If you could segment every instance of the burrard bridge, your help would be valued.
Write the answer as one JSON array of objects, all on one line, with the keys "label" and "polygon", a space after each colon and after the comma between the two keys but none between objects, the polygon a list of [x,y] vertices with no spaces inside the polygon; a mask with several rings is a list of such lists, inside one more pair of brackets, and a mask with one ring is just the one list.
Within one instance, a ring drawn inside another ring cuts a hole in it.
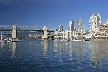
[{"label": "burrard bridge", "polygon": [[36,26],[18,26],[14,24],[14,25],[11,26],[7,25],[0,25],[0,31],[12,31],[12,38],[14,41],[17,40],[17,31],[24,31],[22,32],[28,31],[32,31],[43,32],[42,40],[43,39],[47,39],[48,38],[47,34],[49,33],[47,32],[53,32],[53,30],[48,30],[46,26],[43,27],[43,28]]}]

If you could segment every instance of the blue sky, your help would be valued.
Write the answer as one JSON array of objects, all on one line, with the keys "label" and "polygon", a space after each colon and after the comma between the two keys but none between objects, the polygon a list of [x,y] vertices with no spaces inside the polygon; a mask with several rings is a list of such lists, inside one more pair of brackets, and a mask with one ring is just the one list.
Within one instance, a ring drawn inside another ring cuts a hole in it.
[{"label": "blue sky", "polygon": [[100,13],[101,15],[101,17],[102,23],[106,23],[105,22],[108,17],[108,0],[0,0],[0,25],[10,25],[14,24],[19,25],[30,25],[43,27],[44,25],[48,27],[48,29],[53,29],[58,28],[58,26],[62,24],[64,27],[64,29],[68,29],[69,27],[69,21],[71,20],[75,21],[75,26],[76,28],[76,23],[78,19],[82,19],[83,23],[83,27],[84,29],[88,29],[89,25],[89,19],[91,15],[91,14],[96,13]]}]

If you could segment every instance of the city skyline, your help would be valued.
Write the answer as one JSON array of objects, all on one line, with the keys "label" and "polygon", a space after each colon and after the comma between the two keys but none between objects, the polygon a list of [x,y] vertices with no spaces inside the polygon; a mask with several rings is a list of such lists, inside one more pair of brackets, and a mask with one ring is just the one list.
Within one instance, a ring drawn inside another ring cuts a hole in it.
[{"label": "city skyline", "polygon": [[77,21],[78,19],[82,19],[82,23],[83,29],[89,29],[89,20],[91,15],[93,14],[100,13],[101,17],[101,22],[104,23],[105,23],[107,18],[108,18],[107,13],[108,13],[107,6],[108,6],[107,3],[108,1],[106,0],[102,1],[96,0],[85,0],[81,1],[77,0],[69,0],[65,1],[61,0],[57,1],[59,0],[29,0],[25,1],[19,0],[0,0],[0,25],[10,25],[14,24],[19,25],[30,25],[43,27],[45,24],[48,28],[49,29],[54,29],[58,28],[59,25],[63,25],[64,29],[69,29],[69,21],[74,21],[75,29],[77,26]]}]

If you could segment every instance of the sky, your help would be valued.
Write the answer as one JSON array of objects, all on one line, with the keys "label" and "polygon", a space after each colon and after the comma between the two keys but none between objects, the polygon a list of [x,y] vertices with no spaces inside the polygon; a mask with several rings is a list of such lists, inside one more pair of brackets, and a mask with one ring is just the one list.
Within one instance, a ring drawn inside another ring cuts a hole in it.
[{"label": "sky", "polygon": [[89,21],[91,14],[93,14],[100,13],[101,17],[102,24],[103,23],[105,23],[107,18],[108,18],[108,0],[0,0],[0,25],[11,25],[15,24],[19,26],[38,26],[42,28],[43,26],[47,26],[49,30],[50,29],[56,29],[60,26],[58,25],[63,25],[64,29],[69,29],[69,21],[74,21],[75,28],[76,28],[78,19],[82,19],[83,23],[83,29],[89,29]]}]

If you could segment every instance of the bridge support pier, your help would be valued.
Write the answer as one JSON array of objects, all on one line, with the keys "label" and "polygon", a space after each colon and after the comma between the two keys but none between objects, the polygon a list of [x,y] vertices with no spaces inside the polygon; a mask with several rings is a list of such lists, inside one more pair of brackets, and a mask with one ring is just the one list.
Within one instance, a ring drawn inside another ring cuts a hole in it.
[{"label": "bridge support pier", "polygon": [[15,24],[14,24],[12,28],[12,42],[16,42],[19,41],[17,37],[17,29],[16,31],[17,27]]},{"label": "bridge support pier", "polygon": [[48,35],[47,28],[45,25],[43,28],[44,33],[42,37],[42,40],[47,40],[48,38],[48,37],[47,33]]}]

